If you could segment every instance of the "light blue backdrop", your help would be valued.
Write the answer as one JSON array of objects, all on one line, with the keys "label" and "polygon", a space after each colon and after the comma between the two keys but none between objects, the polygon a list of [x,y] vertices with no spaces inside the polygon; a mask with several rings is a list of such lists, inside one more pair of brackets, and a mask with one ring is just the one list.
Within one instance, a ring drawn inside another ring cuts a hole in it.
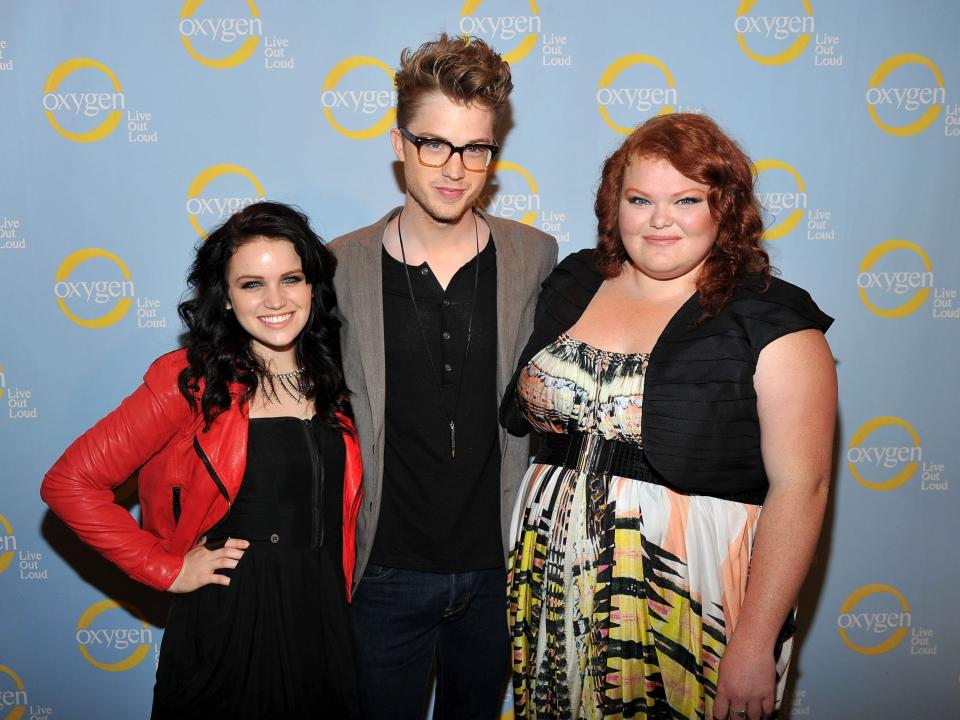
[{"label": "light blue backdrop", "polygon": [[[181,329],[175,310],[198,233],[258,196],[300,204],[326,239],[369,223],[401,201],[386,133],[392,122],[391,72],[402,50],[442,31],[476,34],[493,43],[512,62],[516,92],[488,208],[544,228],[559,237],[562,255],[595,243],[593,196],[602,160],[624,138],[620,133],[657,112],[707,111],[740,140],[757,165],[772,258],[787,279],[806,288],[836,322],[828,337],[838,362],[841,397],[834,494],[820,551],[801,603],[802,632],[784,717],[929,719],[960,716],[959,565],[954,531],[958,514],[957,370],[960,273],[956,208],[960,180],[960,5],[950,0],[743,0],[610,0],[600,3],[500,0],[320,3],[228,0],[140,2],[0,1],[0,478],[0,718],[145,718],[164,616],[162,597],[130,582],[83,547],[47,513],[37,494],[41,477],[66,445],[134,388],[151,359],[176,346]],[[136,497],[125,487],[120,498],[133,507]]]}]

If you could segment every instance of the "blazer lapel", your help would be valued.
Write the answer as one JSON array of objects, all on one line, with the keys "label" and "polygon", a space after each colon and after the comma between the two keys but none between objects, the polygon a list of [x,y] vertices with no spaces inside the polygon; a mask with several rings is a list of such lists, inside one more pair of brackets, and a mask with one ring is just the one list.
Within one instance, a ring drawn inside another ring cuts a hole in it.
[{"label": "blazer lapel", "polygon": [[383,430],[385,399],[385,359],[382,281],[382,235],[387,222],[396,211],[392,211],[373,227],[375,231],[358,242],[358,262],[350,263],[350,286],[354,310],[352,317],[361,357],[355,359],[362,367],[372,418],[375,440],[379,441]]},{"label": "blazer lapel", "polygon": [[491,230],[491,234],[496,250],[497,286],[497,394],[498,406],[514,371],[514,363],[519,325],[522,309],[515,289],[522,286],[521,280],[524,266],[522,254],[510,231],[508,224],[497,222],[497,218],[483,214]]}]

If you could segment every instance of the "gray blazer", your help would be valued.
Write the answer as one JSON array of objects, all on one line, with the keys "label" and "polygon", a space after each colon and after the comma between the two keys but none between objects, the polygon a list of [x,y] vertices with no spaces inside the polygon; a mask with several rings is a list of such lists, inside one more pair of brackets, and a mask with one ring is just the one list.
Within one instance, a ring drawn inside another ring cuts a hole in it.
[{"label": "gray blazer", "polygon": [[[345,381],[349,389],[363,456],[363,502],[357,526],[357,557],[354,581],[359,583],[368,562],[377,528],[382,496],[384,438],[385,368],[382,280],[382,236],[387,223],[400,209],[396,208],[374,224],[337,238],[329,245],[339,261],[334,281],[338,302]],[[497,406],[515,369],[520,354],[532,330],[535,307],[541,284],[556,263],[558,248],[554,238],[530,226],[480,213],[489,226],[496,251],[497,283]],[[501,467],[501,529],[505,555],[509,552],[511,540],[508,536],[513,506],[528,460],[528,440],[510,435],[500,428]]]}]

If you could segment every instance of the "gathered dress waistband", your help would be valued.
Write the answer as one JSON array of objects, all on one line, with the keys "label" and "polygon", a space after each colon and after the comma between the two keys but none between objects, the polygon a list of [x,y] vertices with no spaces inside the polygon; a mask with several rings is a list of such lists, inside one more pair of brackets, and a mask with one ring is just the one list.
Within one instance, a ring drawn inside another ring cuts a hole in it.
[{"label": "gathered dress waistband", "polygon": [[677,493],[689,495],[704,495],[731,501],[754,505],[762,505],[766,495],[766,488],[748,490],[732,493],[715,493],[707,491],[691,491],[678,488],[670,484],[655,471],[647,460],[643,449],[639,444],[617,439],[607,439],[598,434],[576,432],[563,434],[553,433],[543,433],[538,436],[539,446],[533,462],[537,464],[560,466],[582,473],[623,477],[664,486]]}]

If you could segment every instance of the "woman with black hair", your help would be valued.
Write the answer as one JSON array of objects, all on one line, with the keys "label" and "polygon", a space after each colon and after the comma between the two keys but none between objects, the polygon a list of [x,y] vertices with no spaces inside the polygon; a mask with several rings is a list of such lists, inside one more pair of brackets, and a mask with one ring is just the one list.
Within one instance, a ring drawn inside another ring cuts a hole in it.
[{"label": "woman with black hair", "polygon": [[[361,460],[352,424],[344,413],[345,390],[340,362],[332,280],[336,263],[301,213],[278,203],[260,202],[239,211],[200,244],[187,281],[193,293],[178,309],[188,330],[186,348],[160,357],[147,371],[142,386],[70,446],[44,478],[41,497],[79,536],[136,580],[175,594],[161,647],[152,718],[339,718],[356,716],[355,679],[347,611],[354,560],[354,532],[360,500]],[[138,469],[143,528],[114,499],[112,490]]]}]

